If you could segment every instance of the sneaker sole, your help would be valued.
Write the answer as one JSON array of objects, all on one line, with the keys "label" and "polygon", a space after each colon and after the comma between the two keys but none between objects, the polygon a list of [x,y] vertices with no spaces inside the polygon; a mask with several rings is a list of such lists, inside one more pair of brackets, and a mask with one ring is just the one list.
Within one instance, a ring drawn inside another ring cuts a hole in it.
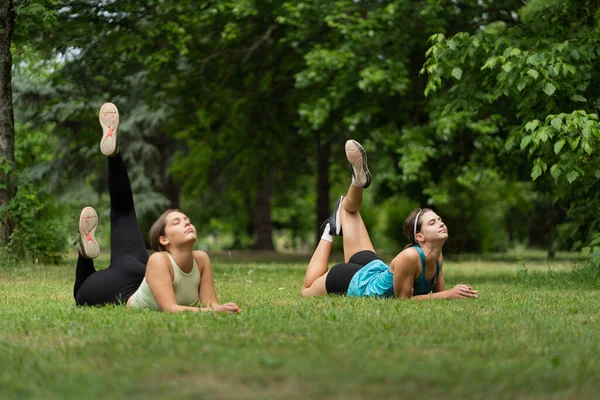
[{"label": "sneaker sole", "polygon": [[[352,140],[348,140],[345,147],[346,155],[348,162],[352,165],[353,169],[353,175],[362,188],[368,188],[371,183],[371,175],[368,169],[367,164],[367,156],[366,152],[362,146],[356,141]],[[364,173],[366,182],[362,182],[358,174],[355,174],[354,170],[361,171]]]},{"label": "sneaker sole", "polygon": [[341,206],[344,196],[340,196],[336,202],[335,206],[334,207],[334,212],[332,216],[334,218],[330,218],[330,222],[333,222],[335,226],[330,226],[330,235],[335,236],[342,236],[343,234],[341,224],[340,212]]},{"label": "sneaker sole", "polygon": [[119,116],[117,108],[113,103],[105,103],[101,108],[99,114],[99,120],[103,131],[103,135],[100,144],[101,152],[106,156],[113,156],[117,150],[117,130],[119,122]]},{"label": "sneaker sole", "polygon": [[98,225],[98,217],[96,211],[91,207],[86,207],[81,211],[79,223],[80,244],[80,248],[83,256],[92,259],[98,257],[100,250],[99,245],[95,237],[95,232]]}]

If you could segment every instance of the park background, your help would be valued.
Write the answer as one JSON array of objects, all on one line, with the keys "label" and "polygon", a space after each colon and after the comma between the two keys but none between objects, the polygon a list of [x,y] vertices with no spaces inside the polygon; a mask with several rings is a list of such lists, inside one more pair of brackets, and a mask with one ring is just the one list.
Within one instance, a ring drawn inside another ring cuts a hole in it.
[{"label": "park background", "polygon": [[[107,167],[97,147],[100,135],[97,113],[103,102],[114,102],[121,112],[120,143],[132,179],[139,222],[144,233],[165,208],[180,208],[190,216],[200,232],[199,249],[310,250],[337,196],[345,193],[350,178],[342,146],[349,137],[365,146],[375,179],[362,213],[377,248],[395,250],[406,243],[401,227],[408,212],[417,207],[431,206],[444,218],[452,235],[444,250],[450,256],[461,253],[503,252],[519,246],[543,249],[550,257],[558,250],[593,250],[600,240],[598,227],[600,206],[598,182],[598,9],[595,1],[325,1],[192,1],[51,1],[5,1],[4,24],[14,17],[14,30],[3,28],[2,194],[3,238],[11,253],[34,261],[57,262],[75,236],[78,211],[88,205],[98,209],[101,219],[100,246],[108,247],[108,222]],[[14,126],[10,113],[14,103]]]},{"label": "park background", "polygon": [[[600,104],[600,6],[596,0],[365,0],[309,1],[241,0],[237,1],[3,0],[0,5],[0,318],[0,398],[125,398],[174,396],[196,398],[339,398],[392,397],[595,398],[598,392],[600,291],[600,172],[598,115]],[[100,153],[98,111],[103,102],[114,102],[120,110],[120,145],[132,182],[138,218],[143,234],[165,208],[178,207],[190,216],[198,231],[198,247],[212,254],[219,300],[238,302],[243,312],[236,316],[132,312],[118,307],[78,308],[72,297],[78,212],[91,205],[100,213],[98,268],[109,264],[109,205],[106,161]],[[411,209],[428,206],[436,210],[448,225],[450,237],[444,248],[446,284],[468,283],[481,291],[478,301],[416,303],[395,300],[338,298],[300,299],[299,291],[308,257],[337,196],[344,194],[351,179],[342,146],[351,137],[367,148],[374,184],[367,190],[362,215],[380,254],[393,256],[406,244],[401,225]]]}]

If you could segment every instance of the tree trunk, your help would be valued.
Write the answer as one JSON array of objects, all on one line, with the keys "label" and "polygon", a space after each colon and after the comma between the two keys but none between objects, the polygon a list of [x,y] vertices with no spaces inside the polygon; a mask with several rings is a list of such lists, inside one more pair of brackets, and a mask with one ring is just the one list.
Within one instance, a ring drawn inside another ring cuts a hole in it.
[{"label": "tree trunk", "polygon": [[330,216],[332,204],[330,204],[330,198],[329,194],[330,190],[329,169],[330,164],[331,142],[322,140],[321,133],[317,133],[316,141],[317,147],[317,196],[316,213],[317,217],[316,224],[316,243],[318,244],[321,236],[320,227],[324,220]]},{"label": "tree trunk", "polygon": [[175,182],[171,174],[167,172],[166,181],[163,193],[166,197],[170,203],[169,208],[178,209],[180,208],[180,194],[181,190],[180,185]]},{"label": "tree trunk", "polygon": [[161,156],[160,165],[163,172],[162,179],[158,186],[160,191],[169,202],[168,208],[176,209],[180,208],[180,195],[181,189],[180,185],[175,182],[172,175],[169,171],[169,166],[170,160],[174,152],[174,141],[162,128],[157,135],[156,145]]},{"label": "tree trunk", "polygon": [[272,234],[271,204],[272,184],[268,179],[263,179],[258,183],[256,192],[254,212],[254,232],[256,236],[256,240],[252,248],[255,250],[274,250]]},{"label": "tree trunk", "polygon": [[[14,23],[13,0],[2,0],[0,3],[0,161],[1,165],[9,164],[14,167],[14,118],[12,96],[12,77],[11,72],[12,64],[11,45]],[[15,190],[10,178],[10,174],[4,173],[5,169],[0,169],[0,206],[6,205],[14,195]],[[0,221],[0,242],[6,242],[10,236],[12,228],[9,220]]]}]

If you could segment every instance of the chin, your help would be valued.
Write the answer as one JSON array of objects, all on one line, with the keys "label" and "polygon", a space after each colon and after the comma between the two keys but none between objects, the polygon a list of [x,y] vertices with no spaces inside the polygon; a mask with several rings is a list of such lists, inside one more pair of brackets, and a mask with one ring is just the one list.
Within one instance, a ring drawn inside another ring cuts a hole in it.
[{"label": "chin", "polygon": [[196,243],[197,239],[196,234],[192,234],[194,235],[190,235],[184,239],[183,243],[188,244],[192,244]]}]

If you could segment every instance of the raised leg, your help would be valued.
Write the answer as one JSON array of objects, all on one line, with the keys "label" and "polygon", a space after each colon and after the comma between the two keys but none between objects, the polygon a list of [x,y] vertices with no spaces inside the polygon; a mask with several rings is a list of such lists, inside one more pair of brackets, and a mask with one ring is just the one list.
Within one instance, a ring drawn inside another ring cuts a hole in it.
[{"label": "raised leg", "polygon": [[148,253],[137,221],[130,182],[124,162],[120,153],[118,153],[114,156],[108,158],[109,174],[109,190],[111,201],[111,262],[117,258],[124,255],[131,255],[146,264],[148,258]]},{"label": "raised leg", "polygon": [[361,251],[368,250],[375,252],[374,248],[365,225],[360,214],[359,209],[362,202],[362,188],[351,185],[345,198],[342,203],[340,213],[341,224],[343,232],[343,238],[344,258],[347,263],[353,255]]},{"label": "raised leg", "polygon": [[346,157],[352,168],[352,183],[349,188],[347,194],[342,203],[340,213],[341,226],[343,233],[344,255],[345,261],[348,263],[351,257],[358,252],[366,250],[375,252],[367,230],[361,217],[359,211],[362,204],[364,188],[370,187],[371,181],[371,175],[368,169],[366,152],[360,144],[353,140],[348,140],[345,145]]}]

